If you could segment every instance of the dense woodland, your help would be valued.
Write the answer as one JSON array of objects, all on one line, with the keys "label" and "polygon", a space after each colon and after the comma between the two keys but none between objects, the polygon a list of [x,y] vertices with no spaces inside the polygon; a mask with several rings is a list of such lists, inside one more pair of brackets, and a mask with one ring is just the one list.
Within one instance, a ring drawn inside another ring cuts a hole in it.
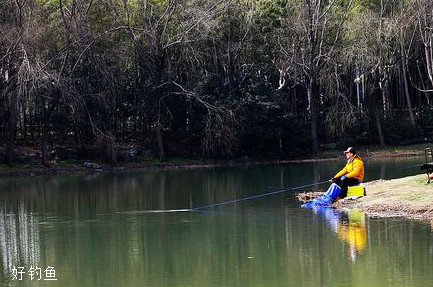
[{"label": "dense woodland", "polygon": [[40,151],[40,162],[46,165],[54,155],[64,160],[61,150],[75,150],[74,158],[96,157],[114,163],[122,159],[122,150],[133,146],[133,156],[145,156],[163,160],[167,157],[199,157],[222,158],[255,157],[289,157],[305,154],[316,154],[322,146],[332,143],[337,146],[408,144],[433,139],[433,2],[429,0],[126,0],[0,0],[0,119],[2,160],[10,164],[17,162],[17,149],[24,146]]}]

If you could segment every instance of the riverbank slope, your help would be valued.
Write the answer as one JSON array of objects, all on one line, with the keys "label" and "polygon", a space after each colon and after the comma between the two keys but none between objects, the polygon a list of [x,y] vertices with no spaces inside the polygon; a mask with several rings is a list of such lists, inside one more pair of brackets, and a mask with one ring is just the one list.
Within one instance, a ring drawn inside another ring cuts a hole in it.
[{"label": "riverbank slope", "polygon": [[345,200],[335,203],[336,208],[360,209],[370,216],[385,217],[403,217],[422,220],[433,220],[433,183],[427,185],[427,176],[424,174],[397,179],[389,180],[379,180],[371,182],[365,184],[367,193],[367,196],[361,198],[354,201],[349,200]]}]

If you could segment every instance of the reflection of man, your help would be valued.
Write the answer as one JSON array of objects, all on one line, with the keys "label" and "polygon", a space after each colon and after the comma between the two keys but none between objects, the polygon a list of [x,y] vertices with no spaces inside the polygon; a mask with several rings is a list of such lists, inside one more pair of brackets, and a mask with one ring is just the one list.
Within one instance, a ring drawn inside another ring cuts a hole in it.
[{"label": "reflection of man", "polygon": [[346,241],[350,247],[350,251],[351,259],[355,260],[358,253],[362,253],[362,251],[366,248],[367,244],[367,231],[365,223],[365,216],[363,212],[359,211],[352,211],[347,214],[347,220],[343,220],[339,225],[337,231],[338,235],[340,239]]},{"label": "reflection of man", "polygon": [[338,235],[339,239],[344,241],[349,244],[350,257],[354,261],[359,253],[362,253],[365,249],[367,245],[367,232],[365,220],[365,216],[363,212],[358,210],[352,210],[347,213],[338,211],[328,207],[316,207],[313,209],[315,213],[324,217],[327,223],[332,230]]},{"label": "reflection of man", "polygon": [[345,167],[333,177],[331,181],[335,182],[341,188],[341,192],[338,198],[345,198],[347,195],[347,191],[349,186],[354,186],[360,184],[364,179],[364,164],[362,158],[357,155],[355,150],[353,147],[349,147],[344,153],[347,159],[347,163]]}]

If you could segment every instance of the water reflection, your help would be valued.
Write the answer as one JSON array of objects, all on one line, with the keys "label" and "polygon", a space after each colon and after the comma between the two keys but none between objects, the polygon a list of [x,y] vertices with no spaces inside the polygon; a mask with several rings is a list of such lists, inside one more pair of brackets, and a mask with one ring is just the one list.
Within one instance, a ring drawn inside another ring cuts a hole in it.
[{"label": "water reflection", "polygon": [[[375,286],[382,280],[390,280],[388,286],[420,286],[433,280],[429,267],[433,264],[433,233],[411,222],[385,220],[369,221],[360,213],[339,213],[331,209],[317,211],[317,215],[301,209],[290,195],[266,197],[255,201],[242,202],[217,208],[204,212],[159,214],[142,212],[147,210],[184,208],[206,205],[266,192],[269,186],[296,186],[326,179],[340,168],[339,162],[270,166],[247,166],[232,168],[185,170],[65,177],[0,180],[0,240],[1,272],[0,285],[10,283],[11,267],[16,266],[54,266],[59,275],[59,280],[49,286],[290,286]],[[397,163],[369,163],[370,176],[381,175],[374,170],[386,170],[385,176],[397,175]],[[403,285],[393,280],[393,274],[403,274],[408,278]],[[356,265],[372,275],[367,278],[358,275],[354,270]],[[385,274],[377,267],[383,265],[388,268]],[[22,286],[32,286],[28,280]]]},{"label": "water reflection", "polygon": [[367,245],[367,230],[365,220],[365,214],[360,211],[353,210],[346,213],[344,211],[342,214],[341,223],[338,229],[338,235],[340,239],[345,240],[349,244],[350,248],[350,253],[352,261],[356,260],[356,256],[364,251]]},{"label": "water reflection", "polygon": [[330,228],[337,236],[340,240],[346,242],[349,246],[349,254],[352,261],[356,260],[357,256],[363,252],[367,246],[367,232],[366,221],[364,212],[357,210],[341,211],[328,207],[315,207],[313,210],[315,214],[322,217]]},{"label": "water reflection", "polygon": [[37,266],[40,262],[41,258],[41,244],[39,236],[39,227],[37,217],[27,211],[23,202],[21,201],[13,213],[5,211],[4,207],[0,206],[0,251],[2,266],[3,278],[10,278],[12,275],[12,269],[25,266]]}]

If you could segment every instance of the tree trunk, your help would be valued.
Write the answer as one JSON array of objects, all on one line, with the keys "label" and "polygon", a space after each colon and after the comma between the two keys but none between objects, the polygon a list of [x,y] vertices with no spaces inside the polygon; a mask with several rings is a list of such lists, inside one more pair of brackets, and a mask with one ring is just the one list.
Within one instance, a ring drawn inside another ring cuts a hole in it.
[{"label": "tree trunk", "polygon": [[166,209],[165,199],[166,191],[166,172],[163,172],[161,173],[160,174],[159,182],[158,207],[161,211],[162,210]]},{"label": "tree trunk", "polygon": [[278,135],[278,142],[279,152],[279,156],[282,157],[283,155],[283,147],[282,136],[282,132],[283,131],[279,130]]},{"label": "tree trunk", "polygon": [[377,100],[381,97],[380,93],[382,93],[379,82],[380,81],[380,77],[379,76],[376,80],[375,88],[373,89],[371,105],[372,106],[372,110],[375,121],[381,147],[383,147],[386,145],[383,133],[382,126],[379,109],[378,108],[378,104]]},{"label": "tree trunk", "polygon": [[379,110],[378,111],[377,104],[375,103],[373,103],[373,112],[375,119],[377,129],[380,143],[381,147],[387,146],[386,145],[383,133],[382,127]]},{"label": "tree trunk", "polygon": [[23,140],[23,142],[26,142],[27,138],[27,129],[26,122],[27,124],[26,109],[26,101],[22,101],[21,107],[22,121],[20,124],[21,126],[21,136]]},{"label": "tree trunk", "polygon": [[11,108],[9,112],[8,127],[7,125],[6,136],[6,156],[7,164],[10,166],[14,164],[15,160],[15,147],[16,127],[16,119],[15,112],[14,108]]},{"label": "tree trunk", "polygon": [[406,57],[403,53],[402,58],[402,70],[403,72],[402,77],[403,75],[404,92],[408,109],[410,118],[410,122],[414,127],[416,124],[414,114],[410,97],[409,91],[409,87],[407,77],[407,66]]},{"label": "tree trunk", "polygon": [[46,137],[46,132],[43,132],[42,139],[42,144],[41,142],[42,148],[42,157],[41,161],[42,165],[47,166],[48,166],[48,143]]},{"label": "tree trunk", "polygon": [[159,119],[156,124],[156,139],[158,150],[159,159],[162,161],[165,160],[165,151],[164,146],[162,133],[161,129],[161,125],[159,121]]},{"label": "tree trunk", "polygon": [[48,128],[49,123],[48,114],[45,107],[45,102],[46,101],[42,100],[42,131],[41,146],[42,156],[41,161],[42,165],[47,166],[48,164],[48,132],[49,126]]},{"label": "tree trunk", "polygon": [[314,156],[317,156],[319,148],[318,131],[318,109],[319,111],[318,104],[318,86],[317,81],[315,75],[311,74],[313,75],[310,75],[309,91],[311,99],[311,131],[312,147],[312,151]]},{"label": "tree trunk", "polygon": [[406,101],[409,113],[411,125],[415,126],[416,124],[414,115],[411,101],[409,91],[408,79],[407,74],[407,58],[404,46],[404,38],[403,27],[401,27],[400,30],[400,45],[402,64],[402,74],[403,78],[404,90]]},{"label": "tree trunk", "polygon": [[16,131],[17,117],[16,115],[17,111],[16,96],[15,91],[12,91],[10,96],[9,103],[9,109],[8,114],[9,118],[7,120],[7,126],[5,134],[6,144],[6,160],[8,165],[13,165],[15,161],[15,147]]},{"label": "tree trunk", "polygon": [[48,166],[48,145],[47,136],[47,132],[45,126],[44,128],[43,126],[42,131],[41,147],[42,155],[41,162],[43,166]]},{"label": "tree trunk", "polygon": [[165,152],[163,139],[162,132],[162,126],[161,119],[162,115],[161,110],[161,105],[160,100],[157,106],[156,104],[156,108],[155,133],[155,139],[157,144],[159,160],[161,161],[165,160]]},{"label": "tree trunk", "polygon": [[115,141],[114,136],[111,132],[108,132],[107,145],[107,153],[108,161],[113,165],[117,165],[117,158],[116,145]]},{"label": "tree trunk", "polygon": [[229,33],[227,41],[227,77],[226,75],[229,88],[229,91],[232,95],[236,89],[236,85],[235,66],[235,58],[231,36],[231,24],[229,28]]}]

